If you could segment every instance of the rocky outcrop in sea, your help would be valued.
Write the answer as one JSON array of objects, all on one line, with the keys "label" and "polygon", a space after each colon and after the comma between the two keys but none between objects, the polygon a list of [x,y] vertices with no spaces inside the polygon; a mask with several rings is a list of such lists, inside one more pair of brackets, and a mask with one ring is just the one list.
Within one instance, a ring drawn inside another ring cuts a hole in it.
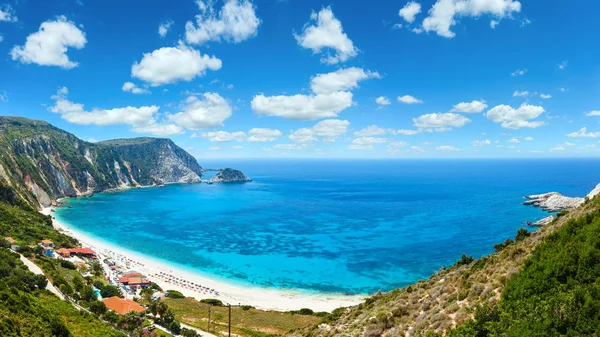
[{"label": "rocky outcrop in sea", "polygon": [[240,171],[228,168],[222,170],[207,182],[210,183],[240,183],[253,181]]},{"label": "rocky outcrop in sea", "polygon": [[525,196],[526,200],[523,204],[542,208],[543,210],[551,212],[559,212],[565,210],[569,210],[577,207],[584,203],[586,199],[591,199],[600,193],[600,183],[584,198],[574,197],[566,197],[557,192],[551,192],[542,194]]}]

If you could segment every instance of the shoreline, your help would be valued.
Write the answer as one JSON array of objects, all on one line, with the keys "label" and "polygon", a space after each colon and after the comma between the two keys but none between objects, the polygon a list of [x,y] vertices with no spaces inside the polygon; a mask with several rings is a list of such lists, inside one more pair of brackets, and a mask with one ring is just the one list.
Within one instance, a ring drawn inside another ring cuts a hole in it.
[{"label": "shoreline", "polygon": [[[54,218],[51,211],[52,207],[46,207],[40,213],[51,216],[54,228],[65,234],[76,238],[82,246],[91,248],[98,254],[101,261],[106,257],[118,260],[129,261],[132,265],[129,269],[135,270],[146,275],[150,281],[157,283],[164,290],[178,290],[187,297],[192,297],[197,300],[211,298],[216,298],[225,303],[248,305],[264,310],[287,311],[309,308],[315,312],[324,311],[330,312],[336,308],[352,306],[362,303],[367,295],[315,294],[309,294],[300,290],[288,289],[275,289],[238,285],[217,280],[185,270],[181,267],[120,247],[81,232]],[[217,291],[219,295],[212,293],[205,294],[167,282],[155,276],[163,272]]]}]

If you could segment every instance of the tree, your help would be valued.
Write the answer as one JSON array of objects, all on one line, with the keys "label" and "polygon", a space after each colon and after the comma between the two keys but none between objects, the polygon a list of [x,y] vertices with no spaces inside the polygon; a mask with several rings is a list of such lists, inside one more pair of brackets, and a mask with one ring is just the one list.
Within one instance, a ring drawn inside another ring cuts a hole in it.
[{"label": "tree", "polygon": [[158,313],[159,314],[161,318],[163,318],[168,309],[168,307],[166,303],[160,302],[158,305],[157,309]]},{"label": "tree", "polygon": [[154,293],[154,290],[149,288],[145,288],[141,290],[140,294],[142,297],[144,301],[149,302],[151,298]]},{"label": "tree", "polygon": [[531,234],[529,231],[524,228],[520,228],[522,229],[519,229],[515,238],[515,242],[519,242],[530,236]]},{"label": "tree", "polygon": [[66,283],[65,284],[61,284],[59,288],[61,292],[68,296],[72,296],[74,292],[73,287]]},{"label": "tree", "polygon": [[80,296],[81,300],[88,302],[95,301],[97,300],[97,296],[92,286],[86,285],[85,287],[84,285],[80,292]]},{"label": "tree", "polygon": [[107,312],[107,308],[104,302],[98,301],[94,301],[90,303],[89,307],[90,311],[98,315],[101,315]]},{"label": "tree", "polygon": [[129,330],[131,331],[141,326],[143,320],[139,314],[133,311],[128,313],[124,316],[124,320],[127,325]]},{"label": "tree", "polygon": [[118,322],[119,318],[119,315],[113,311],[107,311],[103,316],[105,320],[114,324]]},{"label": "tree", "polygon": [[165,314],[163,318],[161,315],[161,317],[166,325],[170,325],[171,323],[175,321],[175,317],[174,312],[170,309],[168,309]]},{"label": "tree", "polygon": [[46,277],[44,276],[46,275],[35,275],[34,277],[36,285],[37,285],[38,289],[45,289],[47,285],[48,282]]},{"label": "tree", "polygon": [[153,316],[156,317],[158,312],[158,301],[152,301],[149,306],[149,308]]},{"label": "tree", "polygon": [[102,267],[99,262],[94,262],[92,265],[92,269],[95,276],[101,276],[103,271],[102,272]]},{"label": "tree", "polygon": [[81,276],[77,275],[73,278],[73,283],[75,290],[79,292],[82,288],[84,284],[82,279]]},{"label": "tree", "polygon": [[175,321],[174,321],[169,324],[169,329],[173,334],[178,335],[180,334],[181,330],[181,326],[179,322]]},{"label": "tree", "polygon": [[180,332],[181,335],[185,337],[196,337],[201,336],[194,330],[188,329],[186,328],[182,328]]}]

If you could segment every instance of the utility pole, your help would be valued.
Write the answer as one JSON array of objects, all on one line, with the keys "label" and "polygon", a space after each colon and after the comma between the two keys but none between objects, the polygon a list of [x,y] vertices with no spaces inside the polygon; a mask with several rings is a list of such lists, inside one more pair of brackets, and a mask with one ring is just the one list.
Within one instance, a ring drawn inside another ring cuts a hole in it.
[{"label": "utility pole", "polygon": [[[228,303],[227,304],[229,313],[228,322],[228,336],[231,337],[231,309],[232,305]],[[239,305],[233,305],[233,307],[241,307],[241,304],[237,304]]]}]

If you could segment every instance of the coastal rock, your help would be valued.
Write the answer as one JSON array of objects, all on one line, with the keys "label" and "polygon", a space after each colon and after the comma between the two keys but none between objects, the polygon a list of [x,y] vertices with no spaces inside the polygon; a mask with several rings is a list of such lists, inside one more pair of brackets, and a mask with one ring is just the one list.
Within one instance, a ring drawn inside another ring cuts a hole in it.
[{"label": "coastal rock", "polygon": [[551,223],[556,218],[553,216],[548,216],[534,223],[528,222],[527,225],[534,227],[539,227],[547,225]]},{"label": "coastal rock", "polygon": [[587,198],[591,200],[591,199],[600,194],[600,184],[599,184],[585,197]]},{"label": "coastal rock", "polygon": [[542,208],[543,210],[551,212],[555,212],[572,209],[578,207],[584,202],[584,198],[578,198],[566,197],[557,192],[551,192],[549,193],[526,196],[524,198],[529,199],[522,204],[529,205]]},{"label": "coastal rock", "polygon": [[253,181],[240,171],[229,168],[227,168],[218,173],[214,177],[209,180],[209,183],[235,183],[248,182]]}]

